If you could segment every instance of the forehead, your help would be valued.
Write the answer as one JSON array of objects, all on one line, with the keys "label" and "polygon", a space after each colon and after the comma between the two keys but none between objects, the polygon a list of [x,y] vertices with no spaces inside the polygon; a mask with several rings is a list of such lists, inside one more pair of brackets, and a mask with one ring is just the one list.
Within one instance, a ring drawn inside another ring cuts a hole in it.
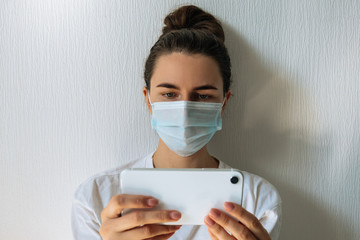
[{"label": "forehead", "polygon": [[189,54],[183,53],[176,52],[160,56],[157,60],[151,81],[151,87],[155,86],[164,82],[170,83],[176,85],[180,87],[189,88],[194,88],[203,85],[212,85],[216,86],[220,90],[222,90],[222,78],[220,72],[219,67],[216,61],[211,57],[200,54]]}]

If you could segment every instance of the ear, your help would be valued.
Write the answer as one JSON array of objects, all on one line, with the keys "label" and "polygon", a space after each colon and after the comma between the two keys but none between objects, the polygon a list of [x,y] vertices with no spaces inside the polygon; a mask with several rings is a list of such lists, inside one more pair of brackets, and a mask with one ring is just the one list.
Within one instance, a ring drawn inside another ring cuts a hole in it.
[{"label": "ear", "polygon": [[150,92],[148,88],[147,87],[143,87],[142,91],[145,98],[148,109],[150,114],[152,114],[152,109],[149,99],[150,96],[149,95]]},{"label": "ear", "polygon": [[230,88],[226,94],[225,93],[225,98],[224,103],[222,109],[221,115],[223,115],[223,114],[225,110],[226,105],[228,101],[231,96],[231,92]]}]

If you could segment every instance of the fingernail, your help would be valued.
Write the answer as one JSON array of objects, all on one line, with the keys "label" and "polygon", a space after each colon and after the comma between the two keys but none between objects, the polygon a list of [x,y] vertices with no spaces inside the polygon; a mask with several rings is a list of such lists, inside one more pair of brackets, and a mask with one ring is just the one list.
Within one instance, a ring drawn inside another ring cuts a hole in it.
[{"label": "fingernail", "polygon": [[216,223],[208,216],[206,216],[204,220],[207,225],[212,226]]},{"label": "fingernail", "polygon": [[219,218],[221,214],[219,210],[215,209],[211,209],[210,213],[208,214],[215,219],[218,219]]},{"label": "fingernail", "polygon": [[180,213],[176,211],[172,211],[171,213],[170,211],[170,218],[176,220],[181,218],[181,214]]},{"label": "fingernail", "polygon": [[158,204],[158,200],[153,198],[151,198],[147,200],[147,205],[151,207],[153,207],[157,205]]},{"label": "fingernail", "polygon": [[225,202],[224,205],[225,210],[230,211],[232,211],[235,207],[235,205],[233,203],[229,202]]}]

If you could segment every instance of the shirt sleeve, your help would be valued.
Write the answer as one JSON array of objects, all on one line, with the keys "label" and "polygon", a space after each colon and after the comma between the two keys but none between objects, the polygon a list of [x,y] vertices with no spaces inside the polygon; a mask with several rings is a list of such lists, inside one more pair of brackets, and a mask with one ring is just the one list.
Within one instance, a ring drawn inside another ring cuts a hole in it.
[{"label": "shirt sleeve", "polygon": [[97,218],[95,212],[91,209],[87,207],[81,202],[75,199],[73,202],[71,214],[71,224],[73,236],[73,240],[103,240],[99,234],[100,223]]},{"label": "shirt sleeve", "polygon": [[282,211],[281,204],[278,204],[277,206],[269,210],[265,211],[264,215],[259,219],[263,226],[268,232],[272,240],[278,240],[279,238],[281,225],[282,219]]}]

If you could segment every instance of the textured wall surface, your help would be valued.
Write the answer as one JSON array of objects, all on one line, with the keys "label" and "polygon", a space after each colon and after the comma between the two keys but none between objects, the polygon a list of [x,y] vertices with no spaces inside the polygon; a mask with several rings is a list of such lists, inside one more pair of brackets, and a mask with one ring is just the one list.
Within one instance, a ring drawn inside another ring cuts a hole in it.
[{"label": "textured wall surface", "polygon": [[132,1],[58,0],[54,1],[34,0],[1,0],[0,5],[0,230],[0,239],[18,240],[23,239],[71,239],[70,222],[70,210],[73,192],[82,181],[100,171],[120,165],[155,150],[157,137],[150,127],[150,119],[141,93],[143,64],[150,48],[160,34],[163,19],[167,12],[184,3],[195,3],[217,16],[224,24],[227,45],[231,54],[233,69],[233,96],[225,113],[223,130],[217,134],[209,145],[209,150],[220,159],[235,167],[263,176],[278,188],[284,203],[284,216],[281,240],[326,239],[360,239],[360,189],[360,56],[360,1],[329,1],[325,0],[271,1],[252,0],[230,1],[176,1],[140,0]]}]

